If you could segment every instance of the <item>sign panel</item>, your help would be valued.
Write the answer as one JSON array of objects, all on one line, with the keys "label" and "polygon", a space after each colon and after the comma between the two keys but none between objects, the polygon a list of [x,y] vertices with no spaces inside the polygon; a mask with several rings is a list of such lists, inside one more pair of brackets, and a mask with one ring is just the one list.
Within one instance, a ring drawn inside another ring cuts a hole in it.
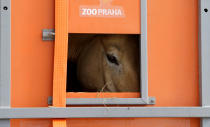
[{"label": "sign panel", "polygon": [[111,33],[132,34],[139,34],[140,32],[140,1],[138,0],[132,0],[132,2],[129,0],[75,0],[69,0],[69,33]]}]

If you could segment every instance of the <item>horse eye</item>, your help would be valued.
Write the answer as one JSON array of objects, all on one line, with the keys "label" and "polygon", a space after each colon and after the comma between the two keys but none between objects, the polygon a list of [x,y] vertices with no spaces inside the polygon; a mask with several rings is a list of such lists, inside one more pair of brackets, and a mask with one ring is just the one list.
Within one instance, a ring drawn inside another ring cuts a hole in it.
[{"label": "horse eye", "polygon": [[119,65],[119,63],[117,59],[114,55],[109,54],[105,55],[107,56],[108,61],[114,64]]}]

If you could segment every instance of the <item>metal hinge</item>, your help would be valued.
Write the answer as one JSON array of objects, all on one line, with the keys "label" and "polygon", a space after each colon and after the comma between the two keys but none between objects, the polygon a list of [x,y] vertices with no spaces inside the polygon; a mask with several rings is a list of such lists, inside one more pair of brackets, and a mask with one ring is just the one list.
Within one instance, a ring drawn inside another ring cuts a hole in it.
[{"label": "metal hinge", "polygon": [[47,41],[51,41],[55,40],[55,30],[53,29],[43,29],[42,32],[42,40]]}]

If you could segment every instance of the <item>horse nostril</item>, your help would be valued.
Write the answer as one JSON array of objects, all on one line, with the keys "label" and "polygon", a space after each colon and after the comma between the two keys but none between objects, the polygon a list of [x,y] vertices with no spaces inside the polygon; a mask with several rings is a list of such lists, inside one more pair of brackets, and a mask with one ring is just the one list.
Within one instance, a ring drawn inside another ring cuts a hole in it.
[{"label": "horse nostril", "polygon": [[109,54],[105,55],[107,56],[108,61],[114,64],[119,65],[119,63],[117,59],[114,55]]}]

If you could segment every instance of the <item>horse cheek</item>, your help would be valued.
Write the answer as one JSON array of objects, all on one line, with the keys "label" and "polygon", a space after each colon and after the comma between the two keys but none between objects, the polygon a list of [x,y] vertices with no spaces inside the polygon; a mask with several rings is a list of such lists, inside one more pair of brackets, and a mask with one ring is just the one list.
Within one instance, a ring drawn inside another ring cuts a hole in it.
[{"label": "horse cheek", "polygon": [[95,43],[82,52],[79,58],[78,65],[78,79],[81,83],[84,88],[88,93],[88,90],[93,91],[99,91],[99,90],[103,85],[104,83],[102,77],[102,70],[100,62],[101,53],[99,49],[101,47],[96,43]]}]

